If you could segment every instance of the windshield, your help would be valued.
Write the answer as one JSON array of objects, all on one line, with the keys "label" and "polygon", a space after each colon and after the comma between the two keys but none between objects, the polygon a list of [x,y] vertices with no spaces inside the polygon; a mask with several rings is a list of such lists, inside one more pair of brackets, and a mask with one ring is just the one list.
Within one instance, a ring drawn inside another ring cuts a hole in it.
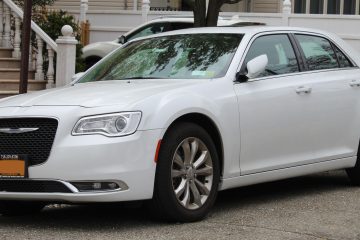
[{"label": "windshield", "polygon": [[79,83],[97,81],[136,79],[152,79],[156,78],[165,79],[207,79],[221,77],[225,75],[238,46],[242,38],[242,35],[234,34],[189,34],[185,35],[179,35],[159,37],[135,41],[119,49],[99,63],[77,82]]}]

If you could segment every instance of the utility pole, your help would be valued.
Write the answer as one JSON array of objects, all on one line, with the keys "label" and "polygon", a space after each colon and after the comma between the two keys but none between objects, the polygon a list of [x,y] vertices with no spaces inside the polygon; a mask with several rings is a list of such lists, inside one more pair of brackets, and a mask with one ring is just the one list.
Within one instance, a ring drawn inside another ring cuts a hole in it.
[{"label": "utility pole", "polygon": [[21,58],[20,80],[19,91],[20,94],[25,93],[27,93],[28,81],[29,60],[30,42],[31,27],[32,5],[32,0],[24,0],[24,7],[23,22],[22,37]]}]

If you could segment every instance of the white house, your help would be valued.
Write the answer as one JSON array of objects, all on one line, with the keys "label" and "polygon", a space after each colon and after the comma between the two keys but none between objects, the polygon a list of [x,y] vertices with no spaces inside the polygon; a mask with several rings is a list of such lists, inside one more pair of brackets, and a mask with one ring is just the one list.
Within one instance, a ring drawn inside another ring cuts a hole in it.
[{"label": "white house", "polygon": [[[359,4],[360,0],[291,0],[293,13],[325,14],[336,14],[355,15],[359,15],[360,6]],[[242,12],[265,13],[278,13],[282,11],[283,1],[281,0],[243,0],[236,4],[222,6],[222,11],[227,12]],[[89,0],[89,10],[132,10],[141,8],[142,0]],[[165,10],[186,11],[190,10],[188,2],[192,0],[151,0],[150,6],[152,10]],[[55,4],[55,8],[61,8],[67,10],[78,10],[80,0],[57,0]]]}]

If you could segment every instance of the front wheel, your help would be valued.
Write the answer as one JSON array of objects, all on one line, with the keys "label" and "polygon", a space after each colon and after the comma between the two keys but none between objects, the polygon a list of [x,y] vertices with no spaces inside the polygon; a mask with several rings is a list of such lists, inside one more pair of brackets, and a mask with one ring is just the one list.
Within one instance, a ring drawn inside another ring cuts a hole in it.
[{"label": "front wheel", "polygon": [[172,221],[188,222],[200,220],[207,215],[214,203],[217,195],[220,174],[219,161],[215,146],[210,136],[204,129],[197,125],[192,123],[180,123],[170,129],[164,138],[160,149],[157,167],[153,201],[152,207],[156,210],[156,214],[160,214],[164,219]]}]

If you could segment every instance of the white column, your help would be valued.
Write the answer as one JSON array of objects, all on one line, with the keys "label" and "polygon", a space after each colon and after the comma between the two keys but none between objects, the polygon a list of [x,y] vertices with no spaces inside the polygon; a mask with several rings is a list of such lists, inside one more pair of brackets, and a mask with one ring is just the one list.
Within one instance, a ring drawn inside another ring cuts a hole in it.
[{"label": "white column", "polygon": [[133,10],[136,11],[137,11],[138,5],[138,1],[137,0],[133,0]]},{"label": "white column", "polygon": [[0,46],[3,46],[3,29],[4,31],[3,24],[3,3],[4,2],[0,1]]},{"label": "white column", "polygon": [[323,5],[323,14],[327,14],[328,6],[328,0],[324,0]]},{"label": "white column", "polygon": [[344,0],[340,0],[340,15],[343,15],[344,13]]},{"label": "white column", "polygon": [[88,10],[88,0],[81,0],[80,9],[80,22],[86,22],[86,14]]},{"label": "white column", "polygon": [[36,67],[35,80],[44,80],[43,63],[43,41],[39,35],[36,35],[37,48],[36,61]]},{"label": "white column", "polygon": [[144,23],[148,21],[148,14],[150,10],[150,0],[143,0],[142,3],[142,18]]},{"label": "white column", "polygon": [[9,48],[11,47],[11,41],[10,37],[11,29],[10,15],[10,11],[9,6],[8,8],[6,4],[4,4],[5,23],[4,31],[3,42],[3,46]]},{"label": "white column", "polygon": [[72,78],[75,74],[76,54],[76,45],[78,42],[73,35],[73,30],[71,26],[67,25],[64,25],[61,30],[63,36],[61,36],[55,41],[58,45],[57,53],[56,72],[56,87],[63,86],[70,83]]},{"label": "white column", "polygon": [[52,48],[48,45],[47,44],[48,56],[48,62],[47,79],[47,83],[46,87],[47,89],[56,87],[55,86],[54,75],[54,52]]},{"label": "white column", "polygon": [[291,1],[289,0],[284,0],[283,3],[283,8],[282,10],[283,14],[291,14],[291,8],[292,10],[291,5]]},{"label": "white column", "polygon": [[360,5],[360,0],[356,0],[356,7],[355,14],[358,15],[360,14],[359,12],[360,10],[359,11]]},{"label": "white column", "polygon": [[310,13],[310,0],[306,0],[306,9],[305,13],[308,14]]},{"label": "white column", "polygon": [[20,59],[21,57],[20,42],[21,44],[20,23],[20,18],[15,15],[14,14],[15,23],[14,40],[14,49],[12,53],[13,58],[15,58]]}]

